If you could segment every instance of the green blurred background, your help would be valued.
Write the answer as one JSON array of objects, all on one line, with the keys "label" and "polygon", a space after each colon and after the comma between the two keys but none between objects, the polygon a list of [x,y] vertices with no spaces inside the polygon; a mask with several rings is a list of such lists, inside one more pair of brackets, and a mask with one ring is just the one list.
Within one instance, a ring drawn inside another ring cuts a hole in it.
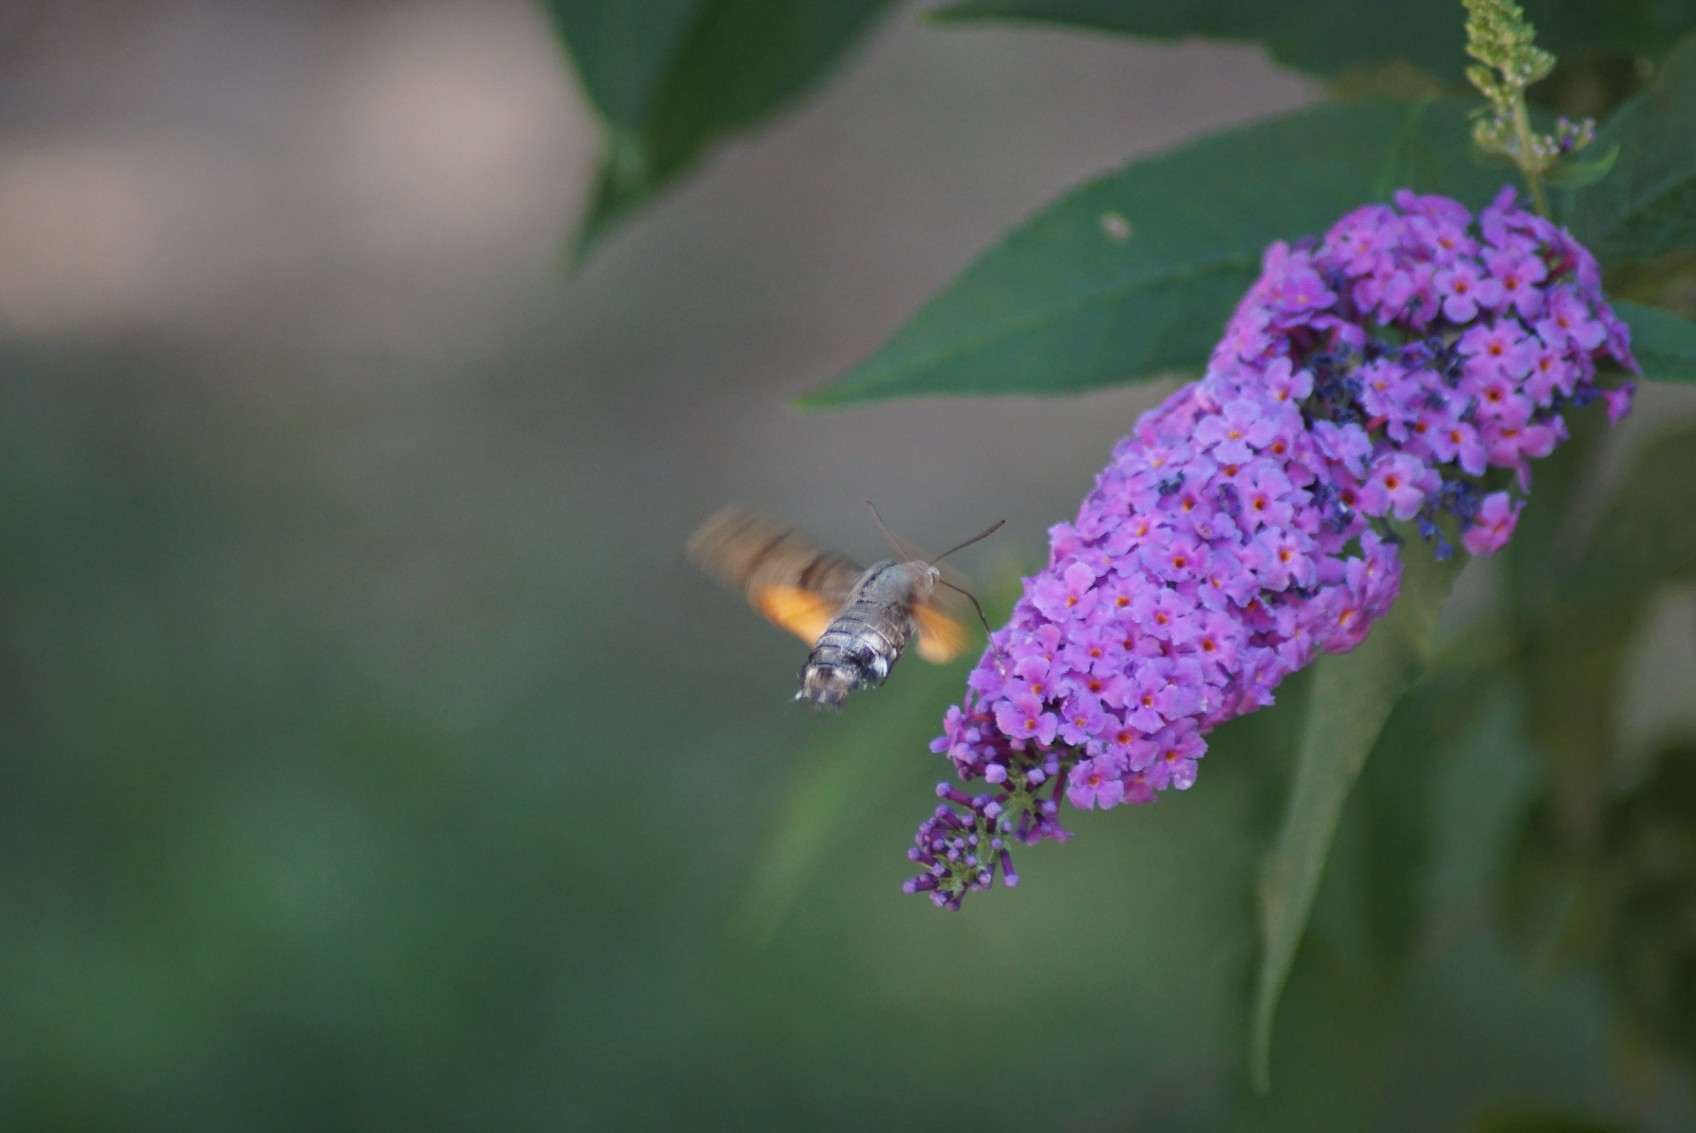
[{"label": "green blurred background", "polygon": [[[618,1128],[1439,1129],[1556,1110],[1633,1128],[1688,1129],[1690,1087],[1619,1046],[1599,986],[1579,971],[1512,960],[1493,926],[1494,864],[1534,782],[1515,700],[1499,689],[1431,686],[1423,695],[1484,697],[1491,726],[1464,738],[1406,730],[1370,767],[1283,1009],[1270,1100],[1248,1096],[1244,1060],[1255,868],[1279,818],[1288,720],[1272,711],[1223,732],[1196,790],[1147,809],[1078,817],[1074,842],[1022,855],[1023,885],[946,916],[899,892],[906,846],[945,767],[924,746],[963,674],[906,663],[890,687],[819,718],[788,702],[802,650],[690,570],[680,545],[698,519],[729,499],[761,504],[853,554],[879,552],[863,499],[916,542],[940,547],[1006,515],[1008,529],[961,558],[991,595],[1042,560],[1045,525],[1069,514],[1118,435],[1165,387],[1054,401],[911,403],[803,418],[783,404],[848,368],[1003,230],[1090,173],[1205,132],[1308,103],[1320,92],[1244,48],[1134,44],[1040,31],[934,30],[901,7],[820,95],[711,165],[568,274],[563,249],[594,172],[595,128],[543,15],[528,3],[71,1],[8,5],[0,34],[0,1127],[22,1129]],[[1696,622],[1689,594],[1668,602],[1640,643],[1632,734],[1645,745],[1695,720]],[[1378,943],[1374,895],[1400,885],[1428,904],[1414,942]],[[1650,389],[1633,427],[1693,402]],[[1486,605],[1490,578],[1475,570],[1456,606]]]}]

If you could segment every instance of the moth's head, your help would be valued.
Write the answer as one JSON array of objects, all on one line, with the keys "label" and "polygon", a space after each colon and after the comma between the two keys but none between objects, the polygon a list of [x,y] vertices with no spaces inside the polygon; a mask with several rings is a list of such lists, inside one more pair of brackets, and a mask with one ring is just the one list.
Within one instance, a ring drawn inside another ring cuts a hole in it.
[{"label": "moth's head", "polygon": [[933,563],[915,562],[908,564],[915,600],[926,600],[941,579],[941,569]]}]

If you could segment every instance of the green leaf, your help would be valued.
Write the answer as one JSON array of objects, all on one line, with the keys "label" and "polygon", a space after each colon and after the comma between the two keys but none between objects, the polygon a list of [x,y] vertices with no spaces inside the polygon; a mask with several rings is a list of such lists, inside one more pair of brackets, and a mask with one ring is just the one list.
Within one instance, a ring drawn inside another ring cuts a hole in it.
[{"label": "green leaf", "polygon": [[1547,175],[1546,182],[1551,188],[1579,190],[1600,182],[1611,172],[1618,158],[1618,147],[1609,147],[1594,159],[1582,161],[1569,161],[1557,167]]},{"label": "green leaf", "polygon": [[1642,1133],[1642,1126],[1621,1124],[1617,1120],[1596,1118],[1580,1114],[1561,1113],[1528,1108],[1512,1108],[1495,1106],[1478,1115],[1470,1127],[1470,1133]]},{"label": "green leaf", "polygon": [[667,67],[683,41],[705,0],[545,0],[545,5],[575,65],[586,95],[610,129],[639,132]]},{"label": "green leaf", "polygon": [[1696,323],[1674,313],[1625,301],[1612,302],[1614,313],[1628,324],[1631,330],[1631,348],[1638,361],[1645,379],[1696,384]]},{"label": "green leaf", "polygon": [[1600,602],[1623,597],[1641,603],[1649,589],[1660,585],[1696,580],[1696,523],[1691,523],[1696,492],[1696,426],[1687,422],[1651,439],[1638,453],[1631,468],[1612,497],[1569,585],[1574,606],[1593,610]]},{"label": "green leaf", "polygon": [[1324,106],[1207,137],[1177,150],[1136,161],[1064,196],[991,249],[876,353],[836,383],[803,399],[802,406],[817,407],[898,396],[1063,393],[1201,369],[1237,301],[1256,276],[1268,243],[1324,232],[1350,208],[1387,198],[1400,186],[1449,193],[1476,205],[1488,200],[1509,175],[1473,163],[1463,105],[1452,103],[1369,102]]},{"label": "green leaf", "polygon": [[[1597,3],[1593,0],[1524,0],[1522,7],[1537,33],[1537,45],[1555,54],[1561,64],[1608,58],[1659,60],[1683,36],[1696,27],[1696,7],[1675,0],[1671,4],[1657,0],[1611,0],[1607,3]],[[1399,0],[1404,4],[1421,0]]]},{"label": "green leaf", "polygon": [[1682,42],[1668,57],[1648,88],[1621,107],[1599,132],[1596,147],[1601,153],[1617,145],[1619,153],[1612,172],[1598,183],[1569,194],[1564,212],[1566,226],[1609,267],[1696,248],[1696,37]]},{"label": "green leaf", "polygon": [[591,100],[602,118],[608,136],[596,188],[576,241],[582,255],[614,225],[689,169],[711,146],[773,114],[819,79],[869,27],[890,0],[686,0],[545,0]]},{"label": "green leaf", "polygon": [[1270,1086],[1270,1050],[1276,1007],[1310,915],[1331,843],[1350,791],[1398,701],[1419,674],[1427,658],[1436,614],[1462,564],[1456,559],[1438,564],[1416,540],[1405,553],[1401,595],[1390,613],[1374,627],[1365,642],[1348,656],[1326,656],[1315,663],[1307,718],[1282,829],[1266,862],[1259,890],[1262,949],[1255,990],[1250,1051],[1251,1072],[1256,1088],[1264,1093]]},{"label": "green leaf", "polygon": [[1363,950],[1356,969],[1371,973],[1387,990],[1398,988],[1415,962],[1424,934],[1436,789],[1433,759],[1464,746],[1498,693],[1506,672],[1501,657],[1473,656],[1470,664],[1438,673],[1436,657],[1428,658],[1416,686],[1400,699],[1381,732],[1356,785],[1353,804],[1343,826],[1358,830],[1359,860],[1342,877],[1355,883],[1354,899],[1360,904]]},{"label": "green leaf", "polygon": [[1429,4],[1389,0],[1364,5],[1353,0],[1300,0],[1272,5],[1255,0],[1218,0],[1205,4],[1175,4],[1158,0],[967,0],[947,6],[934,15],[940,21],[1005,20],[1044,22],[1145,37],[1171,39],[1195,36],[1262,43],[1275,61],[1303,72],[1328,76],[1356,67],[1402,59],[1438,77],[1459,80],[1465,59],[1462,12],[1434,12]]},{"label": "green leaf", "polygon": [[[867,814],[898,807],[912,785],[908,771],[922,763],[933,780],[947,772],[946,764],[924,764],[926,743],[938,730],[947,703],[958,698],[964,685],[963,665],[934,666],[908,660],[887,688],[859,694],[839,719],[820,718],[822,738],[799,756],[777,809],[776,824],[754,866],[747,891],[735,915],[733,929],[757,945],[773,938],[809,889],[820,884],[833,854],[852,853],[852,836]],[[915,810],[915,825],[924,812]]]},{"label": "green leaf", "polygon": [[[1439,3],[1432,0],[1290,0],[1274,5],[1255,0],[1212,0],[1204,4],[1176,4],[1154,0],[962,0],[934,14],[940,21],[1007,20],[1042,22],[1151,38],[1174,39],[1196,36],[1261,43],[1274,60],[1290,68],[1325,77],[1402,60],[1441,80],[1458,83],[1469,60],[1464,51],[1463,13],[1458,3]],[[1696,25],[1696,12],[1685,6],[1658,4],[1637,0],[1526,0],[1523,6],[1538,32],[1538,43],[1566,61],[1609,55],[1656,57],[1670,41]]]}]

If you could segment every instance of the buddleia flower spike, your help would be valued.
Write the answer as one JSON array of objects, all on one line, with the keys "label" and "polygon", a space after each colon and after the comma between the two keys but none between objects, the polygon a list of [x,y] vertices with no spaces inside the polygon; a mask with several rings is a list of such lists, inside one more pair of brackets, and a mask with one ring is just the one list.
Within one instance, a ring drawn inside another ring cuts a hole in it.
[{"label": "buddleia flower spike", "polygon": [[[1352,650],[1397,598],[1406,553],[1490,555],[1509,541],[1531,485],[1531,466],[1568,436],[1568,416],[1601,399],[1612,421],[1629,409],[1632,385],[1598,381],[1599,362],[1635,371],[1626,328],[1603,299],[1596,260],[1566,232],[1520,205],[1509,187],[1475,218],[1459,201],[1406,191],[1343,216],[1321,240],[1272,245],[1201,378],[1143,416],[1118,446],[1073,520],[1051,528],[1048,566],[1030,579],[932,746],[975,791],[945,783],[908,856],[922,869],[906,886],[949,909],[996,880],[1016,884],[1012,847],[1066,836],[1060,810],[1142,804],[1195,783],[1214,726],[1272,702],[1279,683],[1317,655]],[[1403,546],[1402,531],[1415,532],[1431,549]]]}]

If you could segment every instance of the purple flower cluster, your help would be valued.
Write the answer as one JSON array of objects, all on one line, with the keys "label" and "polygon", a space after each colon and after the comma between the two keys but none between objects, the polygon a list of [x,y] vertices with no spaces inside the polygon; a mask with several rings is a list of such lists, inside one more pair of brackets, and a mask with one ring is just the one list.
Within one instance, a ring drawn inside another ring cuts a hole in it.
[{"label": "purple flower cluster", "polygon": [[1595,259],[1563,230],[1517,206],[1508,188],[1476,218],[1455,200],[1401,191],[1392,206],[1366,205],[1341,219],[1322,241],[1273,245],[1210,360],[1207,374],[1144,416],[1118,447],[1073,521],[1052,527],[1049,566],[1033,578],[969,679],[966,703],[950,709],[933,750],[948,756],[962,780],[982,780],[989,789],[973,796],[947,784],[909,855],[924,871],[906,885],[950,909],[997,876],[1016,885],[1007,844],[1066,837],[1058,819],[1060,797],[1081,808],[1152,802],[1159,790],[1192,786],[1212,727],[1272,702],[1277,684],[1322,651],[1341,653],[1358,645],[1400,592],[1401,541],[1390,523],[1412,524],[1442,558],[1453,553],[1452,536],[1472,555],[1489,555],[1509,541],[1529,484],[1529,466],[1567,436],[1563,413],[1602,396],[1612,421],[1628,410],[1631,384],[1605,391],[1595,381],[1599,356],[1634,370],[1625,327],[1607,308]]}]

